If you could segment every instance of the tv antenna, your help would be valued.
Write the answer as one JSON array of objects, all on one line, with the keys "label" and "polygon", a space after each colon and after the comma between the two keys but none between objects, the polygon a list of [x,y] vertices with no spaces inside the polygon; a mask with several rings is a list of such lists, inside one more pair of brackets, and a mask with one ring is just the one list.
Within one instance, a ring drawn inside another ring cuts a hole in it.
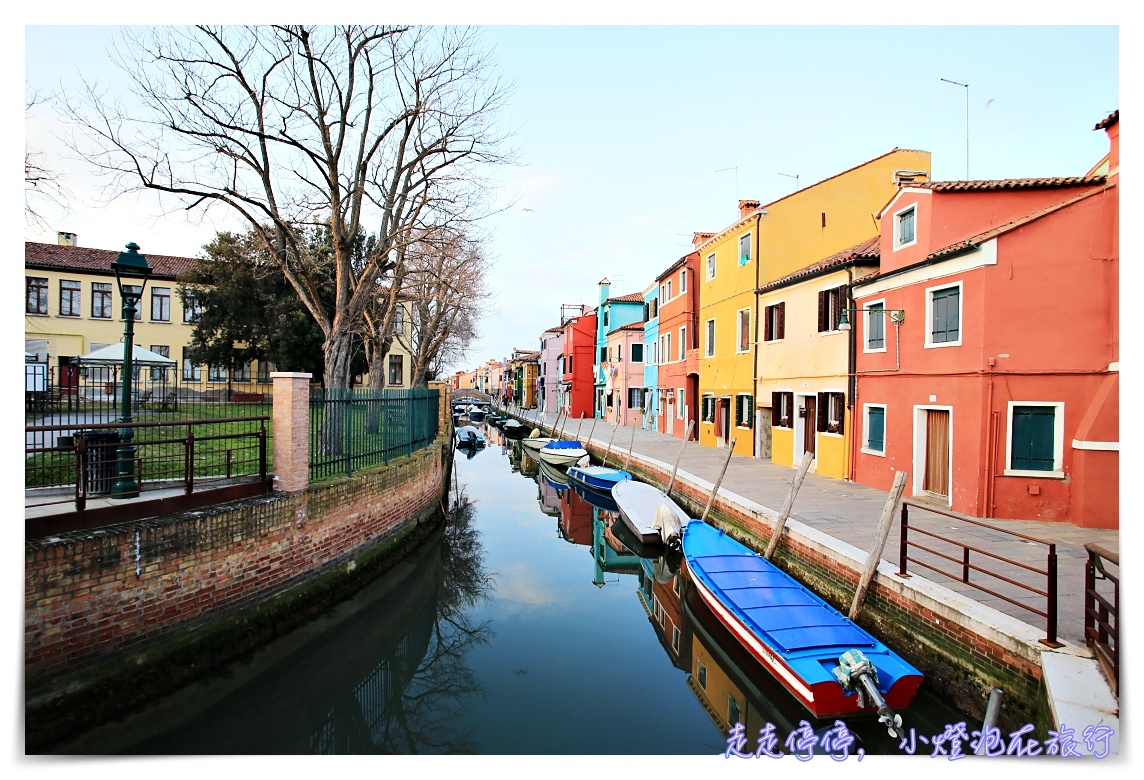
[{"label": "tv antenna", "polygon": [[966,181],[970,180],[969,173],[969,84],[963,83],[943,78],[940,81],[965,88],[966,104]]},{"label": "tv antenna", "polygon": [[790,178],[794,178],[796,181],[796,191],[800,190],[799,189],[799,177],[797,174],[795,175],[778,172],[778,176],[779,175]]},{"label": "tv antenna", "polygon": [[729,168],[719,169],[714,171],[715,173],[731,171],[734,171],[735,175],[736,191],[736,200],[738,199],[739,195],[738,167],[727,167]]}]

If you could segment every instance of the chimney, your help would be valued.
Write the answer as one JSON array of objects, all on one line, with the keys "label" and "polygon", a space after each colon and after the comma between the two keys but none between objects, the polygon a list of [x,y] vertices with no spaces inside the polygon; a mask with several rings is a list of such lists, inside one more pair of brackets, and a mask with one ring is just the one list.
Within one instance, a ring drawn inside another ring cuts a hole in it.
[{"label": "chimney", "polygon": [[605,277],[598,284],[600,288],[600,295],[599,302],[601,305],[608,300],[610,291],[610,280]]},{"label": "chimney", "polygon": [[693,247],[697,247],[714,236],[716,234],[709,232],[694,232],[692,241]]},{"label": "chimney", "polygon": [[67,246],[77,246],[78,244],[76,234],[68,232],[59,231],[57,234],[57,241],[58,245]]},{"label": "chimney", "polygon": [[758,200],[739,200],[739,207],[740,219],[744,218],[749,214],[758,209],[761,204]]}]

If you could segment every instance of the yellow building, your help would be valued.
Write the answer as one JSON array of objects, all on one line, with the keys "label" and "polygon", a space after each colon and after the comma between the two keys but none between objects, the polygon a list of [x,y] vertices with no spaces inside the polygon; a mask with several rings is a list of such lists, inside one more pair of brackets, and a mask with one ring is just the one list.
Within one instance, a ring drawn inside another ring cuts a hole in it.
[{"label": "yellow building", "polygon": [[755,345],[760,341],[758,289],[878,234],[878,225],[874,216],[897,191],[898,182],[929,179],[930,153],[923,151],[897,149],[763,206],[756,201],[739,201],[739,220],[717,234],[697,234],[700,269],[700,381],[701,407],[700,442],[710,446],[724,446],[732,438],[737,439],[736,452],[762,456],[771,437],[760,423],[762,409],[768,409],[772,398],[757,388],[756,378],[768,377],[768,368],[759,360]]},{"label": "yellow building", "polygon": [[[758,382],[760,456],[782,465],[798,466],[805,451],[813,454],[811,470],[822,475],[844,479],[849,477],[851,419],[847,401],[852,398],[853,384],[850,379],[850,331],[838,329],[842,309],[847,307],[849,284],[856,279],[877,271],[879,259],[879,240],[877,236],[759,288],[760,329],[758,350],[761,372]],[[854,313],[848,312],[848,320],[853,321]]]}]

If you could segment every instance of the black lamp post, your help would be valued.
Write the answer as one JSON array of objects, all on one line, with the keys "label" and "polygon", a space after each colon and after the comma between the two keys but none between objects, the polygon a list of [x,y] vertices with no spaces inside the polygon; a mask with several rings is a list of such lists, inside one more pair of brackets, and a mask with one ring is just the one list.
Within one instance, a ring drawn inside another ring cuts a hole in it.
[{"label": "black lamp post", "polygon": [[145,286],[152,269],[133,241],[126,245],[127,252],[121,252],[111,265],[122,301],[122,310],[124,321],[124,352],[122,374],[121,416],[119,422],[125,424],[120,430],[120,444],[117,450],[117,480],[111,489],[111,497],[120,499],[138,497],[140,488],[135,477],[135,448],[132,444],[133,430],[129,425],[132,421],[131,411],[133,376],[133,343],[136,306],[142,299]]}]

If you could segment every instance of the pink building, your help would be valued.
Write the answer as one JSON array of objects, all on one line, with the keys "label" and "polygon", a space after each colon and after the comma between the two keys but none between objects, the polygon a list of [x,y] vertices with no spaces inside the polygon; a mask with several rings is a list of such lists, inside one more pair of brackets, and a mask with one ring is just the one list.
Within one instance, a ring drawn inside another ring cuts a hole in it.
[{"label": "pink building", "polygon": [[625,426],[643,426],[644,388],[644,323],[640,321],[618,327],[607,334],[607,360],[601,363],[604,375],[605,420]]}]

